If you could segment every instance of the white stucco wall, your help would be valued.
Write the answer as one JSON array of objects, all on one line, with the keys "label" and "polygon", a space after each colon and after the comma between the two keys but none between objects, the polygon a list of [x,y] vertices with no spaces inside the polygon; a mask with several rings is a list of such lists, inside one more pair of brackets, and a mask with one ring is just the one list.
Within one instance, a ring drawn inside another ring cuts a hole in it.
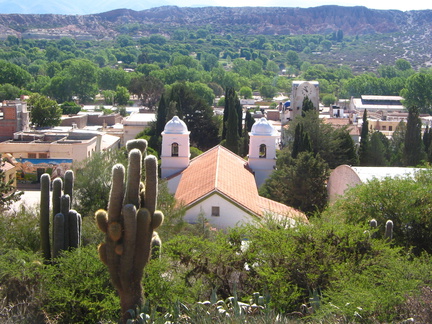
[{"label": "white stucco wall", "polygon": [[[188,209],[184,218],[186,222],[193,223],[197,222],[199,214],[203,212],[205,216],[211,224],[218,228],[226,228],[240,225],[251,222],[255,219],[254,216],[248,215],[245,210],[238,207],[217,193],[212,193],[212,194],[197,204]],[[212,206],[218,206],[220,211],[220,216],[211,216]]]}]

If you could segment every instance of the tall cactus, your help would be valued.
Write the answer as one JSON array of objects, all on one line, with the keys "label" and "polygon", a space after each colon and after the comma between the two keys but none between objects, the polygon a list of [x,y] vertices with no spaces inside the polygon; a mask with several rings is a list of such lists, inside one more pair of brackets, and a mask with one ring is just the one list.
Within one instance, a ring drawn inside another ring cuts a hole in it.
[{"label": "tall cactus", "polygon": [[391,242],[393,235],[393,221],[391,220],[387,220],[385,228],[385,237],[388,242]]},{"label": "tall cactus", "polygon": [[157,161],[154,156],[150,155],[144,158],[145,174],[145,184],[141,182],[142,160],[146,147],[142,147],[140,142],[137,149],[135,143],[128,142],[127,146],[130,150],[128,157],[128,174],[125,182],[125,168],[120,163],[114,166],[112,172],[112,185],[109,200],[108,211],[98,210],[95,216],[99,227],[106,235],[105,242],[99,245],[99,256],[103,263],[107,265],[113,284],[119,293],[122,313],[122,322],[126,323],[130,317],[128,310],[143,306],[143,294],[141,282],[144,268],[150,258],[154,230],[162,224],[164,216],[161,211],[156,211],[158,189]]},{"label": "tall cactus", "polygon": [[41,244],[44,258],[47,260],[57,257],[62,250],[66,250],[70,248],[76,248],[80,246],[81,238],[81,228],[82,220],[80,214],[70,208],[73,186],[73,182],[74,176],[73,171],[69,170],[65,172],[64,196],[62,192],[63,181],[59,178],[54,179],[52,184],[53,188],[52,195],[52,245],[49,232],[50,222],[50,177],[48,173],[41,176],[41,191],[40,220]]}]

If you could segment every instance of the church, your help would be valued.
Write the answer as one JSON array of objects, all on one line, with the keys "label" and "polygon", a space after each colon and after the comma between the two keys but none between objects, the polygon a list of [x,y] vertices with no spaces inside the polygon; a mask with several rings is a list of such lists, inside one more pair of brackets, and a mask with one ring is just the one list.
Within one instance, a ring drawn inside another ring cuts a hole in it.
[{"label": "church", "polygon": [[272,172],[276,165],[276,148],[277,132],[265,118],[258,120],[253,126],[249,134],[250,140],[248,160],[242,158],[224,147],[219,145],[190,160],[190,146],[189,137],[190,133],[185,123],[175,115],[165,126],[162,136],[161,177],[167,179],[169,190],[175,197],[178,202],[184,206],[186,210],[185,221],[192,223],[196,222],[201,214],[207,218],[212,225],[218,228],[228,228],[260,220],[266,217],[272,217],[293,224],[297,222],[308,222],[306,216],[296,209],[266,198],[259,196],[258,188]]}]

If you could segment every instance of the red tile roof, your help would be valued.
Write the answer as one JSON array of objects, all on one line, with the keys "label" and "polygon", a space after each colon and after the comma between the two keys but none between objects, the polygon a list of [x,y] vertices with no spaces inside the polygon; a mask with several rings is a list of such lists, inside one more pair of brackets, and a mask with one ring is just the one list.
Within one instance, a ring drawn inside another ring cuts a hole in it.
[{"label": "red tile roof", "polygon": [[300,212],[292,208],[265,198],[259,196],[254,177],[245,160],[224,147],[219,145],[214,147],[190,161],[189,165],[185,170],[180,173],[181,180],[176,191],[175,197],[178,201],[186,206],[197,202],[206,197],[212,193],[217,192],[241,207],[249,211],[256,216],[263,216],[267,212],[273,212],[279,215],[285,215],[292,214],[307,220],[306,216]]}]

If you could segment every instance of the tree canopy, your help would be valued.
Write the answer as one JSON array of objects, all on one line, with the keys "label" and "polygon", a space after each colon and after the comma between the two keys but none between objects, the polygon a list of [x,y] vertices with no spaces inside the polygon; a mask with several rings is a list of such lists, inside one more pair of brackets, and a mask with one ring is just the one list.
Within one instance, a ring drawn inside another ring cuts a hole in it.
[{"label": "tree canopy", "polygon": [[30,109],[30,118],[31,124],[37,127],[50,127],[59,125],[62,113],[61,109],[55,100],[52,100],[45,96],[38,94],[34,94],[29,98],[27,102]]}]

